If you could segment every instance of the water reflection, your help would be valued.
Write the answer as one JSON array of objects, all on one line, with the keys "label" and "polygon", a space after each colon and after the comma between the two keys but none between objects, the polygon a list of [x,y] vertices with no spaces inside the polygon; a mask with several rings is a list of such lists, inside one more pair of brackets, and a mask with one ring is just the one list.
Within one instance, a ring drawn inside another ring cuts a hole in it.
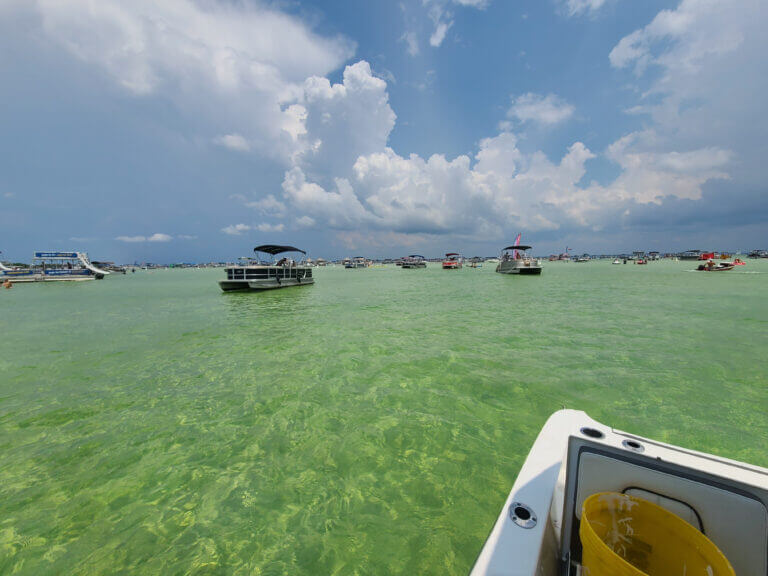
[{"label": "water reflection", "polygon": [[223,292],[221,297],[231,320],[251,319],[256,316],[262,321],[269,321],[273,319],[287,321],[300,318],[306,315],[310,308],[309,304],[314,286],[299,286],[286,288],[261,291],[251,291]]}]

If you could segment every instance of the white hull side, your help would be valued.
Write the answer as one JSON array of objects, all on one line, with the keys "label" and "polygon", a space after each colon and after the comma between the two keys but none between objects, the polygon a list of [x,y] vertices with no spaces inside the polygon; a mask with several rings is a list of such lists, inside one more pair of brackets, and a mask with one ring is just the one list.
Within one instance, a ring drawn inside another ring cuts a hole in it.
[{"label": "white hull side", "polygon": [[286,278],[279,281],[274,279],[262,280],[223,280],[218,283],[224,292],[241,290],[260,291],[284,288],[298,286],[305,286],[314,284],[314,278],[305,278],[300,281],[293,278]]}]

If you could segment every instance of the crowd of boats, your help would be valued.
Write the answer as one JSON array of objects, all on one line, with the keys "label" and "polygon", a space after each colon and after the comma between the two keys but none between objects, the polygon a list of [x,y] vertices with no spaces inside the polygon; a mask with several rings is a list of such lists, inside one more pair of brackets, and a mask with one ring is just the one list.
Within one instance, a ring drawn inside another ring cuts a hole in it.
[{"label": "crowd of boats", "polygon": [[[313,267],[342,266],[347,269],[359,269],[391,264],[404,269],[425,269],[429,263],[438,263],[444,270],[459,270],[464,267],[481,268],[485,264],[495,265],[495,271],[501,274],[518,275],[541,275],[543,258],[531,256],[532,246],[519,244],[522,236],[518,235],[514,243],[502,249],[498,257],[475,257],[466,258],[457,252],[447,252],[443,258],[429,258],[416,254],[398,258],[370,259],[363,256],[349,257],[333,261],[309,258],[304,250],[292,246],[272,244],[257,246],[254,250],[256,257],[242,257],[235,263],[183,264],[165,266],[138,264],[123,266],[110,262],[91,261],[86,252],[35,252],[31,265],[11,265],[0,262],[0,283],[9,288],[13,283],[99,280],[110,274],[124,274],[137,268],[194,267],[210,267],[225,268],[226,278],[218,283],[223,291],[248,290],[263,290],[314,284]],[[573,262],[582,264],[596,260],[613,259],[613,264],[628,264],[643,265],[664,259],[698,261],[697,271],[722,272],[746,265],[745,261],[728,253],[691,250],[679,253],[668,253],[636,251],[631,254],[607,255],[572,255],[567,247],[563,253],[545,258],[551,262]],[[768,251],[754,250],[748,254],[747,258],[768,258]],[[293,253],[292,257],[275,258],[286,253]]]}]

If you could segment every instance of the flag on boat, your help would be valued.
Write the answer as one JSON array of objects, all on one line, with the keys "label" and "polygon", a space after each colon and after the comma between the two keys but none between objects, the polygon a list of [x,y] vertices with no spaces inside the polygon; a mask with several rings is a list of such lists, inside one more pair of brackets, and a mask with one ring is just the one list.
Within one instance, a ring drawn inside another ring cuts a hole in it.
[{"label": "flag on boat", "polygon": [[[518,234],[513,245],[517,247],[520,243],[521,239],[521,233],[518,233]],[[514,253],[513,258],[517,259],[518,257],[518,251],[514,249]]]}]

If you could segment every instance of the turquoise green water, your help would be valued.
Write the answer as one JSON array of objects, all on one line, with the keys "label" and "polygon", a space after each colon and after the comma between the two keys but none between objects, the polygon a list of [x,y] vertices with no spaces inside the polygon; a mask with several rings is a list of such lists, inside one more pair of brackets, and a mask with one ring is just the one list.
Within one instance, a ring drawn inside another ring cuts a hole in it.
[{"label": "turquoise green water", "polygon": [[255,294],[221,294],[216,284],[222,270],[149,271],[85,284],[21,285],[0,292],[0,574],[466,574],[481,548],[531,444],[549,414],[563,406],[581,409],[604,423],[662,440],[768,467],[768,304],[768,262],[749,261],[746,269],[719,274],[691,273],[692,263],[661,262],[645,266],[613,266],[608,262],[546,265],[541,278],[496,275],[490,266],[479,270],[318,269],[315,286]]}]

